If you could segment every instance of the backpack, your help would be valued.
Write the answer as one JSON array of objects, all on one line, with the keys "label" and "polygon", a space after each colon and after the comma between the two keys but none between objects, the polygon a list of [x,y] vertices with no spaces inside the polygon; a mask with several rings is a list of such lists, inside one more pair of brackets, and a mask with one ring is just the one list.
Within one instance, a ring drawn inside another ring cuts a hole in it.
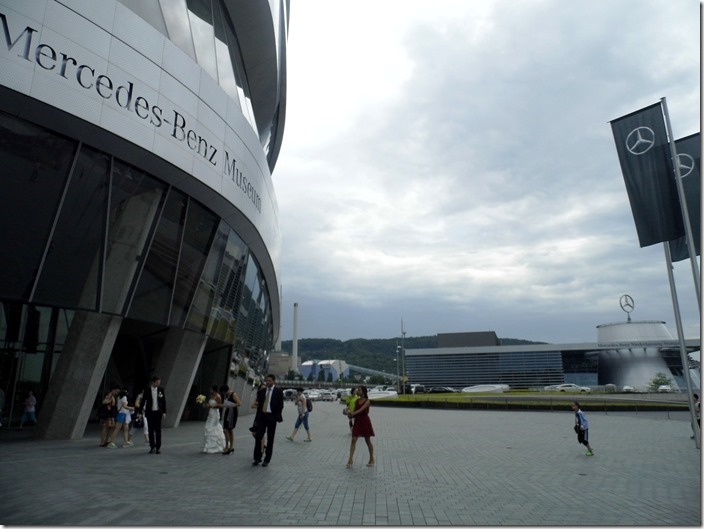
[{"label": "backpack", "polygon": [[313,408],[313,403],[311,399],[307,398],[306,401],[306,407],[308,412],[312,412]]}]

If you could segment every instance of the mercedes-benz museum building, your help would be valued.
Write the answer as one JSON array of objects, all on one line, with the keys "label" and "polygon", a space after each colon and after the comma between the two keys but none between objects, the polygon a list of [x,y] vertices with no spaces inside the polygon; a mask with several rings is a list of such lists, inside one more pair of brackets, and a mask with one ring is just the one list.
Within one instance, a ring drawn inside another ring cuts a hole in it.
[{"label": "mercedes-benz museum building", "polygon": [[288,0],[0,0],[0,241],[0,387],[6,396],[1,421],[17,421],[28,390],[38,399],[36,434],[42,438],[81,438],[107,385],[117,384],[135,394],[158,374],[168,399],[165,426],[176,426],[183,419],[201,417],[193,398],[213,384],[229,384],[239,392],[246,407],[254,380],[263,374],[279,330],[280,306],[278,270],[280,235],[277,203],[271,177],[282,142],[285,113]]}]

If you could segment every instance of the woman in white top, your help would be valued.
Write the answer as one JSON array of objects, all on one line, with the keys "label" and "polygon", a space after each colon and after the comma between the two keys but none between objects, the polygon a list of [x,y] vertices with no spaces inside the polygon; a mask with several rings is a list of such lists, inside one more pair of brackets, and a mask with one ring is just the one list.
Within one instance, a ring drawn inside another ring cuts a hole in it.
[{"label": "woman in white top", "polygon": [[306,398],[303,392],[303,388],[297,388],[297,397],[295,403],[297,407],[298,417],[291,435],[286,437],[287,440],[293,441],[302,423],[307,433],[307,439],[303,440],[306,442],[312,442],[308,421],[309,413],[307,406]]},{"label": "woman in white top", "polygon": [[117,406],[118,414],[115,420],[116,424],[112,433],[113,442],[108,443],[108,448],[117,448],[115,442],[117,434],[122,430],[123,436],[123,447],[128,447],[133,445],[128,436],[129,434],[129,425],[131,421],[131,413],[129,413],[135,409],[128,405],[127,390],[121,391],[117,400]]}]

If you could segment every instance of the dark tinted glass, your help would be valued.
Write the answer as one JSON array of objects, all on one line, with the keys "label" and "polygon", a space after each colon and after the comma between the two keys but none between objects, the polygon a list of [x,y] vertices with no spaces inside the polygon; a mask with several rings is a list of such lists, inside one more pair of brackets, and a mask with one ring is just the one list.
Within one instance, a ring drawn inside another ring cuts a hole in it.
[{"label": "dark tinted glass", "polygon": [[218,225],[219,220],[215,215],[191,199],[189,206],[179,263],[171,315],[171,324],[180,327],[184,320],[205,264],[210,247]]},{"label": "dark tinted glass", "polygon": [[76,143],[19,119],[0,113],[0,165],[2,169],[3,191],[0,195],[0,240],[2,244],[2,259],[0,269],[0,295],[7,298],[27,299],[33,286],[34,281],[63,191],[76,150]]},{"label": "dark tinted glass", "polygon": [[68,188],[49,247],[33,299],[34,302],[52,305],[62,305],[68,308],[97,309],[97,297],[102,261],[102,243],[104,232],[110,164],[110,158],[105,154],[83,146],[71,175]]},{"label": "dark tinted glass", "polygon": [[152,243],[133,299],[127,316],[137,319],[167,324],[169,320],[169,314],[175,281],[177,261],[179,255],[187,202],[187,197],[183,194],[172,189],[169,194]]},{"label": "dark tinted glass", "polygon": [[149,235],[158,217],[158,212],[167,187],[162,183],[133,167],[115,160],[113,164],[107,246],[104,272],[102,306],[104,312],[122,314],[132,284],[137,274]]},{"label": "dark tinted glass", "polygon": [[228,343],[234,343],[238,326],[239,310],[242,291],[243,267],[243,261],[246,254],[246,248],[243,242],[231,229],[221,267],[218,274],[216,295],[213,308],[210,315],[210,326],[208,334]]},{"label": "dark tinted glass", "polygon": [[208,324],[211,309],[215,300],[218,275],[226,248],[230,229],[225,222],[221,221],[219,225],[210,250],[202,276],[197,288],[196,295],[189,311],[186,328],[199,332],[205,332]]}]

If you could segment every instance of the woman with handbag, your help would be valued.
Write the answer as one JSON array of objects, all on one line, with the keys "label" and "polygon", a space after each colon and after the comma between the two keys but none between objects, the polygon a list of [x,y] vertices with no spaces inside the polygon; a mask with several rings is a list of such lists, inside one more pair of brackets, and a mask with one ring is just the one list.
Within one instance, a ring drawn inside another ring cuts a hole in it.
[{"label": "woman with handbag", "polygon": [[130,427],[128,436],[129,442],[132,442],[132,438],[135,430],[140,429],[144,430],[145,443],[148,443],[148,436],[145,425],[145,419],[142,407],[143,395],[143,390],[135,397],[134,406],[132,413],[132,419],[130,423]]},{"label": "woman with handbag", "polygon": [[119,386],[114,386],[104,397],[98,410],[98,415],[101,425],[101,436],[100,447],[107,447],[110,442],[111,444],[111,434],[115,425],[116,407],[116,397],[119,393],[120,389]]}]

